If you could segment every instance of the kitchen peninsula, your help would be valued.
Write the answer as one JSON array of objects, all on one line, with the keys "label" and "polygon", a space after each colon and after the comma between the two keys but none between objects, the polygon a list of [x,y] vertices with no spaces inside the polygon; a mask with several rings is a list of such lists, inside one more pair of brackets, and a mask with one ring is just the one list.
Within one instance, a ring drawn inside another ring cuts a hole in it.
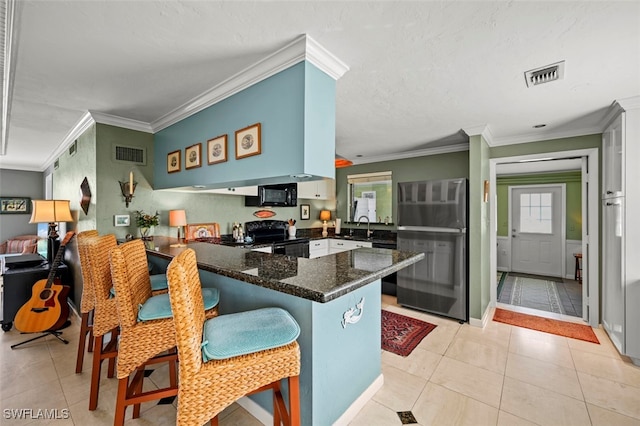
[{"label": "kitchen peninsula", "polygon": [[[216,287],[220,292],[220,313],[225,314],[270,306],[282,307],[292,314],[301,327],[301,333],[298,339],[302,358],[300,379],[301,417],[303,425],[346,424],[382,385],[381,364],[381,278],[421,260],[423,254],[384,249],[362,248],[311,259],[259,252],[201,242],[190,243],[186,247],[169,247],[177,240],[165,237],[157,237],[147,244],[149,262],[157,271],[164,271],[173,257],[189,247],[195,251],[203,287]],[[261,421],[269,423],[271,396],[263,392],[246,398],[240,403]]]}]

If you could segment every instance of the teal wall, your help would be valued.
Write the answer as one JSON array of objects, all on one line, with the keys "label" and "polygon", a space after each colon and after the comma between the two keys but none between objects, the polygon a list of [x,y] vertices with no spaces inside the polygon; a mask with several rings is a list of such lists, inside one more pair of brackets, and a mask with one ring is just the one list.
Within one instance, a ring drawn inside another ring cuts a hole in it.
[{"label": "teal wall", "polygon": [[582,240],[582,214],[581,171],[571,171],[573,172],[553,173],[546,173],[527,175],[501,176],[496,178],[497,208],[497,236],[509,236],[509,230],[508,225],[509,213],[508,208],[509,186],[526,185],[540,185],[556,183],[564,183],[566,186],[566,238],[570,240]]},{"label": "teal wall", "polygon": [[[291,175],[306,173],[321,176],[333,177],[333,162],[335,150],[335,80],[308,63],[301,62],[245,89],[219,102],[160,131],[154,135],[155,145],[155,163],[154,176],[156,189],[176,188],[194,185],[205,185],[209,188],[219,188],[277,182],[292,181]],[[235,132],[256,123],[261,123],[261,154],[236,160]],[[207,140],[224,134],[228,135],[228,161],[211,165],[207,165]],[[184,170],[185,156],[184,149],[201,142],[203,155],[202,167]],[[182,150],[181,171],[169,174],[166,167],[168,153]]]},{"label": "teal wall", "polygon": [[[371,163],[336,169],[336,191],[337,217],[343,218],[344,222],[348,218],[347,207],[348,188],[347,175],[388,171],[392,171],[392,189],[393,195],[392,200],[393,218],[397,218],[397,183],[402,182],[408,182],[435,179],[469,177],[469,151],[450,153]],[[381,224],[371,225],[375,229],[396,230],[396,223],[388,225]]]}]

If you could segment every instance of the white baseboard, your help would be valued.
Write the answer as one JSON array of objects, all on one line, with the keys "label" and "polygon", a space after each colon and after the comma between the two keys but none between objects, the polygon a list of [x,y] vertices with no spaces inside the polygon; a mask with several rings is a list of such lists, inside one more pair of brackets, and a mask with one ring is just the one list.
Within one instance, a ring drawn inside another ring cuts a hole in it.
[{"label": "white baseboard", "polygon": [[381,389],[384,383],[384,378],[381,373],[372,383],[351,405],[340,417],[337,421],[333,423],[333,426],[345,426],[349,424],[361,410],[373,397],[377,391]]},{"label": "white baseboard", "polygon": [[266,426],[273,425],[273,415],[267,411],[262,407],[258,404],[246,396],[244,396],[237,401],[238,404],[261,423]]},{"label": "white baseboard", "polygon": [[490,314],[495,306],[495,304],[493,303],[489,303],[483,314],[482,319],[480,319],[470,318],[469,323],[472,326],[483,328],[487,325],[490,319]]},{"label": "white baseboard", "polygon": [[[332,426],[347,426],[366,404],[384,384],[384,378],[381,373],[374,381],[350,406]],[[273,415],[267,411],[262,407],[246,396],[238,400],[237,403],[261,423],[266,426],[273,425]]]}]

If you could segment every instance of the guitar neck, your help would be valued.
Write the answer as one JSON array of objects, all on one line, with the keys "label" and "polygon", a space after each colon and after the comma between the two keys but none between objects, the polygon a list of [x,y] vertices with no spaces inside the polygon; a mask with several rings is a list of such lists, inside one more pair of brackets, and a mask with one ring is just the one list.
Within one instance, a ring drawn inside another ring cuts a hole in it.
[{"label": "guitar neck", "polygon": [[45,288],[49,288],[53,285],[58,268],[61,262],[64,251],[66,244],[70,241],[75,232],[71,231],[66,234],[66,235],[59,248],[54,259],[49,272]]}]

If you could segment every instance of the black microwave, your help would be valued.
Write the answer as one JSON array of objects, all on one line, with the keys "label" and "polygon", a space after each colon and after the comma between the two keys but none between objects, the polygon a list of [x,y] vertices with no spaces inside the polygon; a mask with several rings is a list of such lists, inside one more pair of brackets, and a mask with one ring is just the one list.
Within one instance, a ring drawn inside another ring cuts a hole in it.
[{"label": "black microwave", "polygon": [[290,183],[284,184],[263,185],[258,187],[258,197],[260,206],[285,207],[295,207],[297,204],[297,183]]}]

